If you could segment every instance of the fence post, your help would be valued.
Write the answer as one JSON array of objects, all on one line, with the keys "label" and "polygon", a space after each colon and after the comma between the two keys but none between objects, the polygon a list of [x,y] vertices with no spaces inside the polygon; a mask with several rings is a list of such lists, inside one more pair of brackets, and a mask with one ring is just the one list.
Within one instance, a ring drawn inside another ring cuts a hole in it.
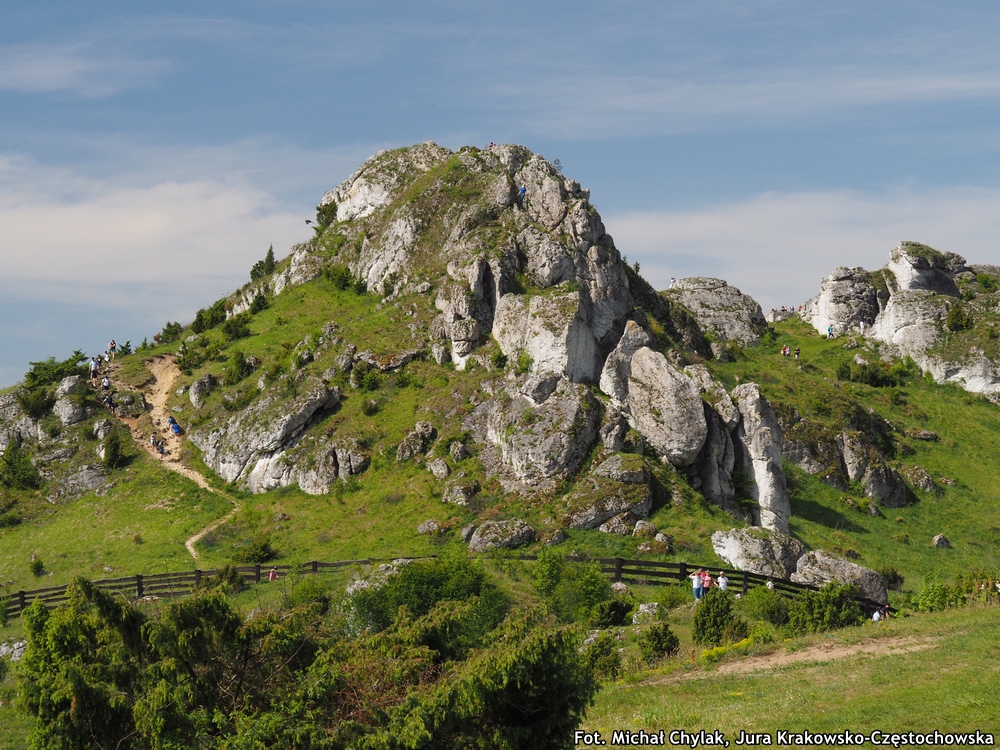
[{"label": "fence post", "polygon": [[688,576],[687,565],[685,561],[681,561],[679,565],[680,565],[679,576],[679,581],[683,582]]},{"label": "fence post", "polygon": [[318,571],[318,561],[312,561],[311,564],[311,572],[313,573],[317,573]]},{"label": "fence post", "polygon": [[614,582],[621,582],[622,578],[623,559],[619,557],[615,557],[615,575]]},{"label": "fence post", "polygon": [[198,588],[201,584],[202,573],[201,569],[195,569],[195,588]]},{"label": "fence post", "polygon": [[26,592],[23,590],[19,590],[18,594],[19,614],[23,613],[26,607]]},{"label": "fence post", "polygon": [[141,574],[136,574],[136,594],[137,598],[143,598],[143,580]]},{"label": "fence post", "polygon": [[742,592],[743,597],[747,594],[749,586],[748,575],[746,571],[743,571]]},{"label": "fence post", "polygon": [[261,566],[258,562],[255,566],[254,574],[255,578],[255,583],[259,583],[261,579]]}]

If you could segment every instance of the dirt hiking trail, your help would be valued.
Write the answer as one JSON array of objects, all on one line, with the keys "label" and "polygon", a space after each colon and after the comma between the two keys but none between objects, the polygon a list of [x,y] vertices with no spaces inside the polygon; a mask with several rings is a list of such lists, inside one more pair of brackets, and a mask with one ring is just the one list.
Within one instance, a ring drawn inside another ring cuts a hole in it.
[{"label": "dirt hiking trail", "polygon": [[185,541],[185,547],[196,562],[200,557],[194,545],[206,535],[235,516],[241,507],[232,497],[211,487],[201,474],[184,465],[180,459],[183,436],[173,434],[168,425],[169,412],[166,405],[169,394],[180,373],[172,355],[159,355],[143,362],[152,377],[152,381],[144,395],[157,436],[164,441],[165,455],[161,455],[150,443],[150,436],[139,431],[136,419],[121,419],[128,427],[136,442],[143,447],[154,459],[158,459],[165,468],[178,473],[195,482],[200,488],[223,497],[235,506],[230,512],[199,531]]}]

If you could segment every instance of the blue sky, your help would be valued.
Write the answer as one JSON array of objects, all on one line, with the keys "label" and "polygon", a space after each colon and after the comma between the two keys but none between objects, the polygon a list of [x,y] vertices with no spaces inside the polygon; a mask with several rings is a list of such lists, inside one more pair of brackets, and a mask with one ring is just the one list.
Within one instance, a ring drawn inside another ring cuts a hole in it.
[{"label": "blue sky", "polygon": [[619,247],[658,286],[671,276],[720,275],[769,306],[805,301],[835,265],[881,266],[899,239],[919,240],[979,262],[1000,264],[1000,46],[996,45],[1000,9],[985,3],[946,7],[931,3],[673,3],[626,1],[613,4],[423,2],[53,3],[5,8],[0,47],[0,386],[16,382],[31,360],[153,335],[167,319],[189,321],[196,310],[241,284],[272,242],[279,256],[308,235],[304,222],[321,196],[376,150],[430,140],[449,146],[516,141],[561,162],[565,173],[586,185]]}]

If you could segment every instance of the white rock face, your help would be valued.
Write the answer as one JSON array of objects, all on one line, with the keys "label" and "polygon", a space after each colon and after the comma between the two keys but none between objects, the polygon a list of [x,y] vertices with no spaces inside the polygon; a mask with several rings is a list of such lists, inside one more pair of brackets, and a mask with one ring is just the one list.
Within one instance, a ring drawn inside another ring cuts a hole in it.
[{"label": "white rock face", "polygon": [[954,280],[954,274],[967,269],[964,259],[953,253],[940,253],[915,242],[903,241],[896,246],[891,253],[888,268],[892,273],[899,290],[926,290],[945,295],[959,297],[960,293]]},{"label": "white rock face", "polygon": [[274,395],[267,395],[230,419],[225,427],[207,432],[196,430],[190,434],[190,440],[202,450],[205,463],[228,482],[244,478],[251,492],[261,492],[293,482],[293,465],[280,455],[297,444],[314,414],[338,404],[340,397],[339,388],[328,389],[318,378],[300,385],[300,395],[289,401],[281,401]]},{"label": "white rock face", "polygon": [[720,418],[726,430],[731,432],[737,425],[740,418],[740,412],[721,383],[712,376],[705,365],[697,364],[685,367],[684,372],[692,380]]},{"label": "white rock face", "polygon": [[0,456],[12,440],[18,443],[44,433],[33,420],[24,413],[18,403],[16,394],[12,392],[0,395]]},{"label": "white rock face", "polygon": [[665,356],[643,344],[649,340],[648,334],[633,321],[629,321],[618,345],[605,362],[600,381],[600,388],[662,459],[676,466],[688,466],[694,461],[705,442],[708,432],[699,390],[691,379],[668,362]]},{"label": "white rock face", "polygon": [[664,292],[665,296],[678,301],[691,312],[701,327],[710,331],[722,342],[734,342],[743,346],[754,347],[759,344],[760,336],[766,329],[766,320],[759,304],[752,298],[721,279],[702,277],[676,279],[670,289]]},{"label": "white rock face", "polygon": [[712,534],[712,542],[715,553],[728,564],[737,569],[786,580],[795,572],[797,562],[806,552],[805,546],[797,540],[785,534],[763,529],[734,529],[727,532],[717,531]]},{"label": "white rock face", "polygon": [[53,408],[53,413],[59,418],[62,425],[67,426],[78,423],[86,418],[86,414],[85,410],[75,404],[68,398],[63,397],[57,400]]},{"label": "white rock face", "polygon": [[481,552],[497,548],[512,548],[528,544],[534,539],[535,530],[519,518],[503,521],[487,521],[476,529],[469,541],[469,547],[471,551]]},{"label": "white rock face", "polygon": [[783,435],[773,411],[756,384],[749,383],[738,386],[732,393],[742,417],[736,433],[743,450],[739,451],[737,459],[753,479],[749,494],[759,504],[759,522],[762,527],[787,535],[790,503],[781,461]]},{"label": "white rock face", "polygon": [[579,292],[570,292],[565,294],[532,297],[526,302],[523,296],[508,294],[500,298],[493,324],[493,333],[502,351],[510,358],[516,358],[521,351],[526,352],[533,359],[532,372],[559,372],[574,382],[590,382],[597,378],[600,366],[597,341],[586,320]]},{"label": "white rock face", "polygon": [[852,268],[842,266],[835,269],[822,283],[819,295],[805,304],[800,315],[822,335],[826,335],[831,327],[836,335],[861,329],[863,323],[867,331],[880,313],[876,288],[866,270],[860,267]]},{"label": "white rock face", "polygon": [[837,582],[843,584],[854,584],[860,588],[864,596],[881,605],[888,604],[886,585],[881,575],[874,571],[830,554],[822,550],[817,550],[806,554],[798,560],[796,571],[790,576],[793,582],[804,583],[816,586],[821,586],[830,582]]}]

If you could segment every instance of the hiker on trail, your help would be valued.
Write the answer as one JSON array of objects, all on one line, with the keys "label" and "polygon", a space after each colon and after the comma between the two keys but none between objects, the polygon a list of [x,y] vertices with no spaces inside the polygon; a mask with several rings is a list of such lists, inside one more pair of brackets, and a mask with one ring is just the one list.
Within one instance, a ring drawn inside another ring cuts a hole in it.
[{"label": "hiker on trail", "polygon": [[116,354],[117,346],[116,342],[112,339],[108,346],[108,351],[112,359],[114,359]]},{"label": "hiker on trail", "polygon": [[834,338],[834,328],[832,324],[831,323],[828,327],[828,333],[827,331],[828,338]]},{"label": "hiker on trail", "polygon": [[110,410],[114,410],[115,406],[112,395],[109,393],[107,393],[102,400],[101,403]]},{"label": "hiker on trail", "polygon": [[95,357],[91,357],[89,365],[90,367],[90,377],[93,382],[97,381],[99,374],[99,365],[98,361]]},{"label": "hiker on trail", "polygon": [[794,356],[797,361],[800,357],[800,351],[801,353],[800,347],[797,346],[794,350]]},{"label": "hiker on trail", "polygon": [[696,602],[700,600],[703,594],[703,588],[702,575],[704,571],[699,569],[688,577],[692,580],[693,591],[694,597]]},{"label": "hiker on trail", "polygon": [[727,591],[729,579],[725,575],[724,571],[720,571],[717,580],[717,584],[720,590]]},{"label": "hiker on trail", "polygon": [[109,391],[111,386],[110,380],[106,375],[101,382],[101,386],[104,391]]},{"label": "hiker on trail", "polygon": [[171,431],[175,436],[179,436],[181,433],[181,429],[179,424],[175,420],[171,427]]},{"label": "hiker on trail", "polygon": [[278,579],[278,574],[276,568],[272,567],[269,573],[268,577],[268,581],[274,581]]},{"label": "hiker on trail", "polygon": [[714,582],[709,571],[704,571],[702,578],[703,596],[712,587]]},{"label": "hiker on trail", "polygon": [[519,207],[524,208],[524,203],[526,192],[526,186],[522,185],[518,192],[518,203]]}]

